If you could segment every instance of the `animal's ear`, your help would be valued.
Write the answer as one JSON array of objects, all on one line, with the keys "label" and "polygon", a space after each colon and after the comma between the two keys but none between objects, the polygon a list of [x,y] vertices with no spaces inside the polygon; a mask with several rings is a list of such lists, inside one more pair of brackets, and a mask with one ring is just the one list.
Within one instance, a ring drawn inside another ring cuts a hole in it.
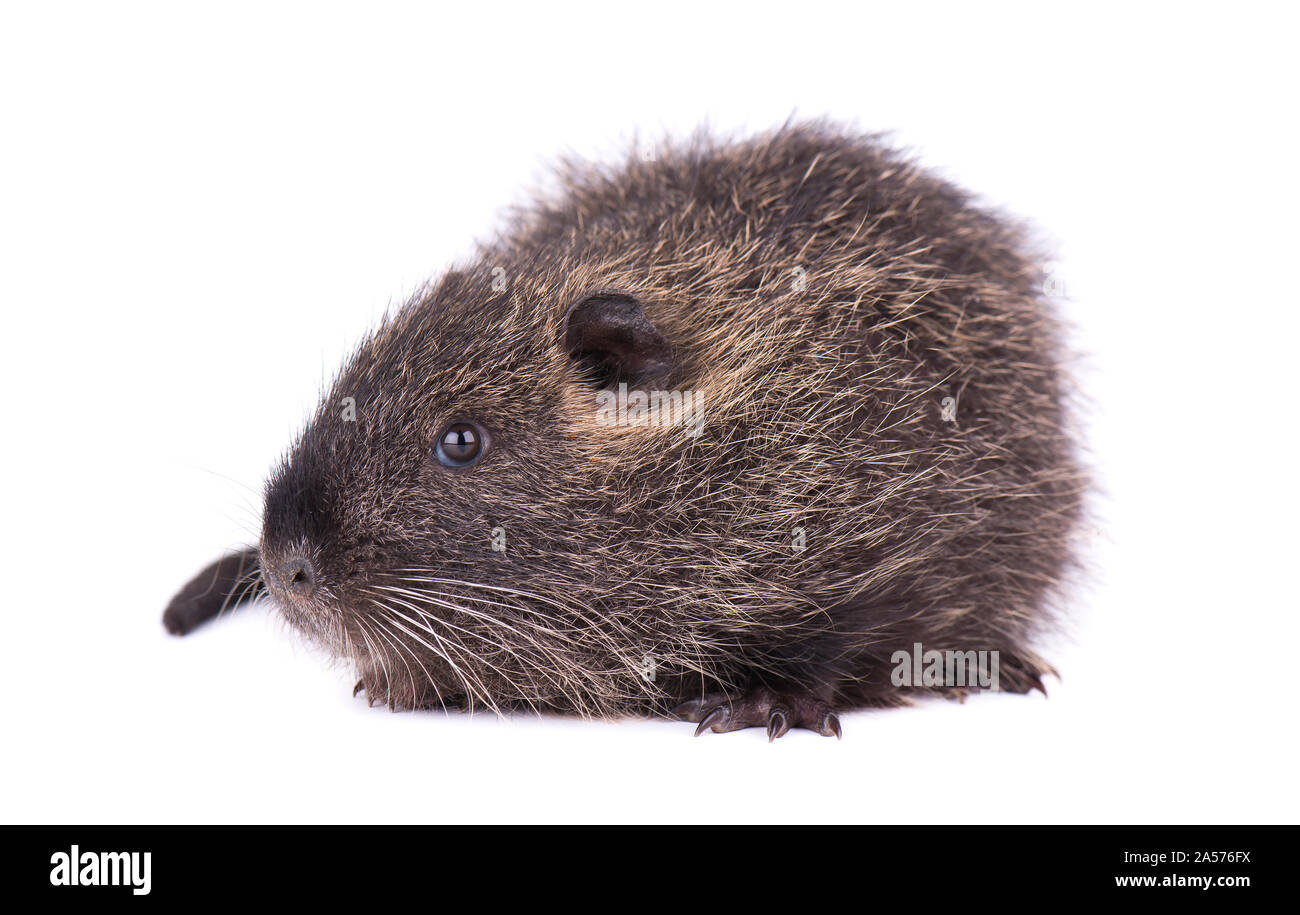
[{"label": "animal's ear", "polygon": [[646,388],[665,383],[673,365],[672,349],[668,342],[646,316],[643,303],[633,296],[615,292],[605,292],[586,296],[570,307],[564,319],[563,340],[568,354],[588,371],[597,386],[612,388],[623,382],[634,388]]}]

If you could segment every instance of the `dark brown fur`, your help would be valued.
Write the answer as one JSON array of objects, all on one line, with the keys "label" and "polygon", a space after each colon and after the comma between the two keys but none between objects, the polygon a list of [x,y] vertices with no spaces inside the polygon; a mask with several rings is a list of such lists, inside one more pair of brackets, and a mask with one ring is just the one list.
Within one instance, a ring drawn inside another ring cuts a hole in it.
[{"label": "dark brown fur", "polygon": [[[878,142],[824,125],[799,125],[736,144],[700,139],[609,171],[573,164],[562,171],[563,193],[519,212],[506,235],[430,286],[365,340],[268,486],[261,554],[264,569],[301,555],[312,564],[316,585],[309,597],[295,600],[270,576],[272,594],[290,622],[355,665],[367,694],[396,707],[451,705],[527,707],[597,716],[663,713],[691,699],[683,714],[718,730],[763,723],[777,735],[792,725],[839,733],[833,711],[904,702],[909,691],[890,684],[891,654],[919,642],[927,649],[1000,651],[1002,688],[1025,691],[1050,669],[1029,647],[1070,564],[1082,486],[1067,413],[1061,334],[1020,231]],[[616,382],[703,393],[706,417],[696,439],[673,427],[598,425],[593,393]],[[644,323],[584,351],[567,323],[571,308],[599,292],[633,301]],[[440,430],[456,418],[476,420],[491,436],[486,454],[475,466],[451,471],[430,457]],[[492,550],[493,529],[504,529],[505,551]],[[354,398],[356,421],[344,420],[345,398]]]}]

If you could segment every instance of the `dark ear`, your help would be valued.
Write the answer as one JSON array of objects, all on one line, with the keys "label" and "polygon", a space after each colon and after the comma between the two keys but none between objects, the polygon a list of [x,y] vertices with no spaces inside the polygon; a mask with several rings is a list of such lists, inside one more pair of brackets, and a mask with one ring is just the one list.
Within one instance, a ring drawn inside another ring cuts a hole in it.
[{"label": "dark ear", "polygon": [[567,353],[590,372],[595,383],[602,387],[613,387],[625,382],[631,387],[647,388],[666,382],[673,365],[671,346],[646,316],[643,304],[633,296],[621,293],[597,293],[581,299],[571,307],[566,315],[563,338]]}]

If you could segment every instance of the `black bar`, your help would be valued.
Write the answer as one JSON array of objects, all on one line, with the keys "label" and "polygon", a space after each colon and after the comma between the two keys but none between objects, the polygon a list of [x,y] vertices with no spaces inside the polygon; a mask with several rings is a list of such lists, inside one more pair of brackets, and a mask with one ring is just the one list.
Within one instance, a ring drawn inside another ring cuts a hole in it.
[{"label": "black bar", "polygon": [[[537,892],[586,895],[601,880],[616,880],[629,900],[661,898],[666,904],[693,886],[737,886],[738,892],[765,895],[784,883],[794,892],[819,893],[817,883],[866,894],[879,890],[935,896],[936,904],[952,892],[996,894],[994,898],[1034,897],[1050,889],[1058,899],[1102,895],[1179,899],[1194,894],[1230,902],[1262,888],[1275,893],[1294,887],[1298,828],[1291,826],[1038,826],[702,827],[632,827],[136,826],[4,826],[3,885],[7,891],[39,892],[51,900],[76,894],[83,901],[109,896],[214,902],[258,900],[271,889],[292,892],[296,901],[367,902],[416,894],[431,907],[450,903],[445,894],[463,889],[480,898],[533,886]],[[117,886],[54,885],[62,855],[70,856],[74,845],[93,878],[105,862],[98,853],[149,852],[149,893],[143,894],[142,874],[125,873],[121,857],[102,868],[108,880],[114,865],[124,875]]]}]

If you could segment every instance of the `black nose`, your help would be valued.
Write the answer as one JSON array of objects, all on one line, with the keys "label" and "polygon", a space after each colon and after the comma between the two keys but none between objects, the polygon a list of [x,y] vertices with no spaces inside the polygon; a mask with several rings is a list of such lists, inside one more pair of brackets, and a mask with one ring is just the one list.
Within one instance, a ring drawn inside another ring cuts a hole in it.
[{"label": "black nose", "polygon": [[315,571],[309,559],[304,556],[292,556],[279,564],[276,570],[279,583],[283,589],[297,597],[306,598],[314,592],[316,585],[316,576]]}]

